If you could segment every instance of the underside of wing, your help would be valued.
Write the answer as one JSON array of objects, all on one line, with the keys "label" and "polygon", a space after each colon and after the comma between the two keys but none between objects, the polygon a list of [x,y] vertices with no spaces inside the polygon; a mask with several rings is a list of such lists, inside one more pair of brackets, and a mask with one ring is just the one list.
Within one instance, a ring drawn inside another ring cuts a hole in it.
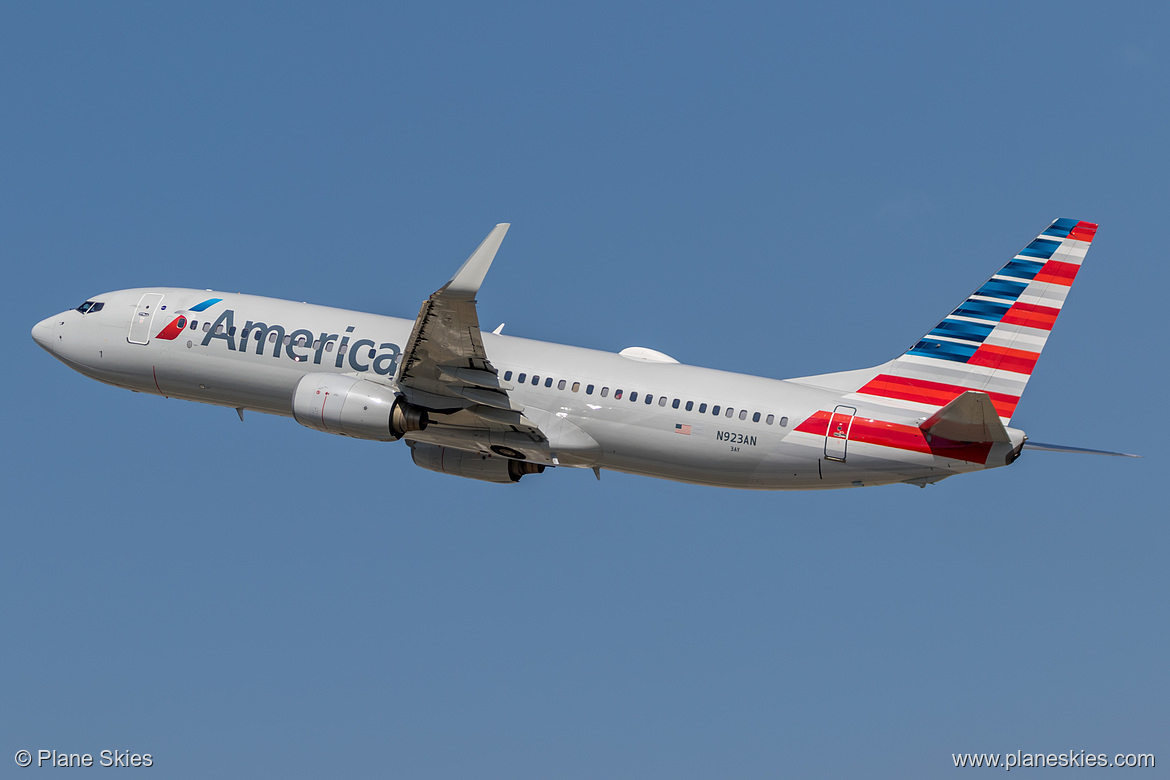
[{"label": "underside of wing", "polygon": [[432,423],[425,431],[411,434],[410,439],[466,449],[475,449],[538,460],[547,459],[547,437],[524,413],[524,409],[508,395],[512,387],[501,380],[486,353],[480,329],[475,297],[509,226],[503,222],[492,231],[446,285],[430,296],[422,305],[405,348],[396,379],[397,386],[410,403],[427,409]]}]

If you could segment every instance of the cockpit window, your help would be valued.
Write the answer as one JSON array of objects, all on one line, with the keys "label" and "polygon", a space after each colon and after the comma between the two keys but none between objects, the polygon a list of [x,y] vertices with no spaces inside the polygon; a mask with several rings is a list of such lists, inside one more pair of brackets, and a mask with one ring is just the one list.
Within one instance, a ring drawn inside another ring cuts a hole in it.
[{"label": "cockpit window", "polygon": [[75,309],[83,314],[101,311],[104,306],[104,302],[86,301]]}]

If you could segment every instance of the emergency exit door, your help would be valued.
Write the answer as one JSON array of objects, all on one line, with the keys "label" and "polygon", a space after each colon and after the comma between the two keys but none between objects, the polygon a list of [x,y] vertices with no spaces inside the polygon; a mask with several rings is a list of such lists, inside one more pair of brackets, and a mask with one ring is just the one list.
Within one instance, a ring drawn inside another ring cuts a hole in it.
[{"label": "emergency exit door", "polygon": [[831,416],[826,434],[825,449],[825,459],[844,462],[847,454],[847,446],[851,428],[857,408],[842,405],[838,405]]},{"label": "emergency exit door", "polygon": [[152,325],[155,315],[164,296],[156,293],[146,293],[141,298],[132,317],[127,338],[129,343],[144,345],[149,342],[152,329]]}]

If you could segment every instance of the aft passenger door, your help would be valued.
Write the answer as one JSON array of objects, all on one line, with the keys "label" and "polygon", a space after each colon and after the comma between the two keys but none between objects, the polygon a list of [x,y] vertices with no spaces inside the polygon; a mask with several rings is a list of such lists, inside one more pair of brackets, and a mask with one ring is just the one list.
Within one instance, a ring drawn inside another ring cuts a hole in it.
[{"label": "aft passenger door", "polygon": [[850,431],[857,408],[843,405],[838,405],[831,416],[826,434],[825,449],[825,459],[845,462]]},{"label": "aft passenger door", "polygon": [[146,293],[141,298],[137,305],[131,321],[127,339],[129,343],[143,345],[149,343],[153,320],[155,315],[164,296],[156,293]]}]

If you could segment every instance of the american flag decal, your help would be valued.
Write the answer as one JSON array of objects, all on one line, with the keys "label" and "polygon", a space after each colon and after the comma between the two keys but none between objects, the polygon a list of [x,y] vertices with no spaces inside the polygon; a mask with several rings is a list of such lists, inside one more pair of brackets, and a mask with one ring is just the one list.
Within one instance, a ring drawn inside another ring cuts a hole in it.
[{"label": "american flag decal", "polygon": [[675,432],[685,435],[691,435],[691,425],[687,424],[675,424]]}]

